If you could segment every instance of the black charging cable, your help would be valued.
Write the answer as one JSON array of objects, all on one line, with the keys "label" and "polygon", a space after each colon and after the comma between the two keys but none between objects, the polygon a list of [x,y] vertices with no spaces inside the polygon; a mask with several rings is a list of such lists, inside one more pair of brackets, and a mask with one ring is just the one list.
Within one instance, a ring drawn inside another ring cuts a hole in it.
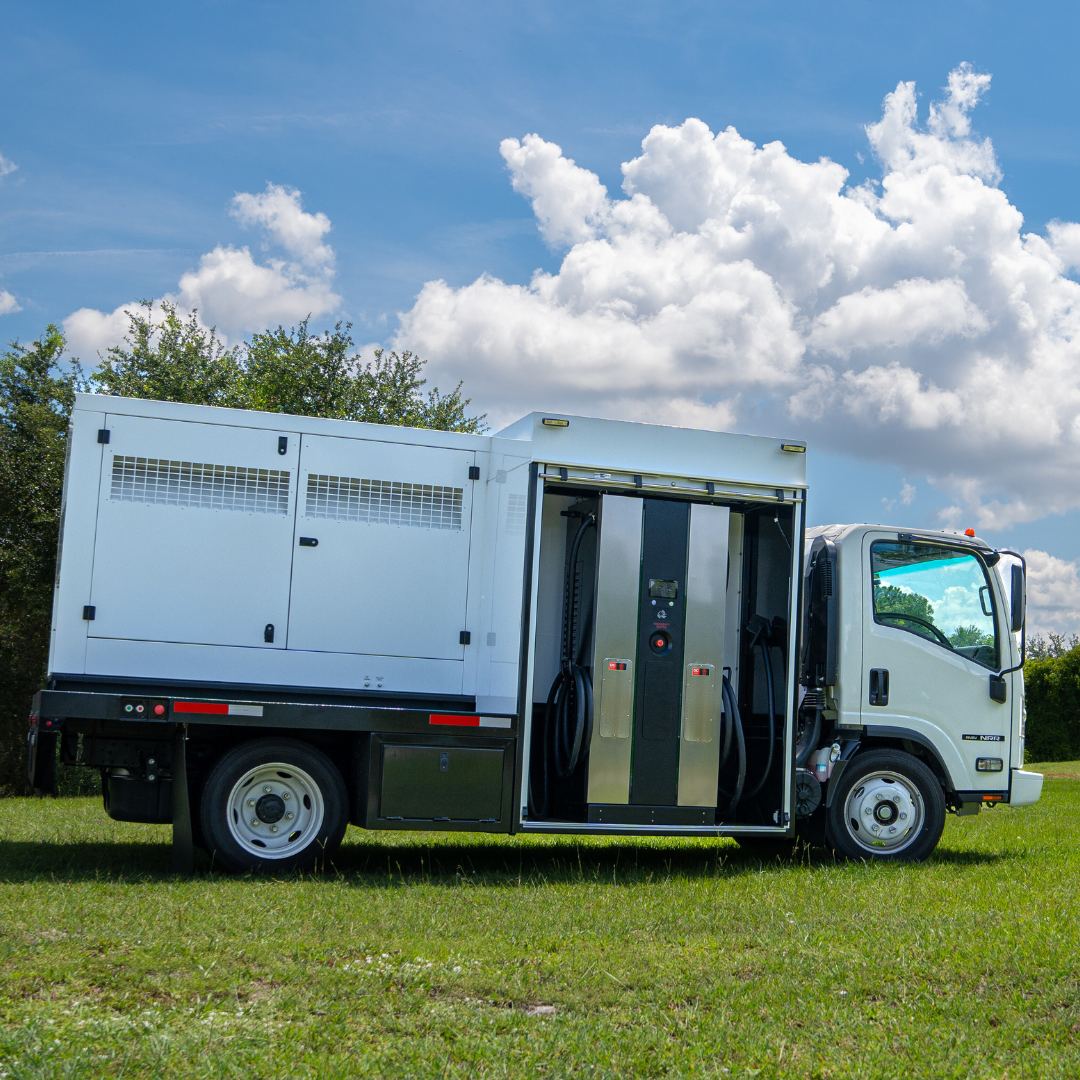
[{"label": "black charging cable", "polygon": [[[727,675],[722,675],[722,697],[723,709],[722,718],[725,724],[724,749],[721,762],[721,770],[726,764],[730,754],[732,734],[734,736],[737,764],[736,783],[725,814],[727,818],[733,817],[742,796],[746,775],[746,754],[745,741],[741,718],[733,689]],[[727,798],[727,792],[718,787],[721,795]]]},{"label": "black charging cable", "polygon": [[575,578],[580,547],[587,530],[596,526],[596,516],[589,513],[582,522],[573,540],[567,565],[564,587],[564,628],[559,672],[551,686],[546,705],[541,815],[546,814],[549,808],[551,777],[564,780],[571,776],[577,768],[582,752],[591,742],[593,722],[593,684],[583,662],[589,638],[587,633],[576,655],[578,607],[575,603]]}]

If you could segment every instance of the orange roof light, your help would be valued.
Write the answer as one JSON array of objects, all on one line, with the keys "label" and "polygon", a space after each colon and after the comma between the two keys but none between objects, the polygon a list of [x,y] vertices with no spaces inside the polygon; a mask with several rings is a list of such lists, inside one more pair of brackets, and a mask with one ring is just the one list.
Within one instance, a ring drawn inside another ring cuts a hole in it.
[{"label": "orange roof light", "polygon": [[965,530],[964,535],[968,537],[975,537],[975,532],[973,528],[969,528]]}]

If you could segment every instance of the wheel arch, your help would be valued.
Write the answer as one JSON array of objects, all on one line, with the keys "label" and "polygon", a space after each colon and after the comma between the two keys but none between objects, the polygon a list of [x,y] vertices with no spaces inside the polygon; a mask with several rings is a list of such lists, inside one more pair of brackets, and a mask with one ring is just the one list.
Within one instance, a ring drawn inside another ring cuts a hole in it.
[{"label": "wheel arch", "polygon": [[855,756],[868,750],[890,748],[909,753],[925,762],[940,782],[944,791],[950,794],[955,792],[956,788],[942,757],[936,748],[919,732],[904,727],[878,726],[865,728],[860,747]]}]

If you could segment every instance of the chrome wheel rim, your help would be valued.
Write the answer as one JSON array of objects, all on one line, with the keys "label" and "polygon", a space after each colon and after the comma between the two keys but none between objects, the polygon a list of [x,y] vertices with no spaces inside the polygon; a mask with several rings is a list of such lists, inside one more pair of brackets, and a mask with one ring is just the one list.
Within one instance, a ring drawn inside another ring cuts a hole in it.
[{"label": "chrome wheel rim", "polygon": [[319,785],[303,770],[288,763],[270,762],[250,770],[234,785],[228,800],[227,818],[231,836],[244,851],[261,859],[284,859],[300,851],[318,835],[325,816],[324,800]]},{"label": "chrome wheel rim", "polygon": [[875,854],[899,852],[911,845],[920,834],[925,817],[924,801],[916,785],[908,778],[899,773],[888,771],[875,771],[862,778],[849,793],[845,802],[845,822],[848,834],[855,844],[869,853]]}]

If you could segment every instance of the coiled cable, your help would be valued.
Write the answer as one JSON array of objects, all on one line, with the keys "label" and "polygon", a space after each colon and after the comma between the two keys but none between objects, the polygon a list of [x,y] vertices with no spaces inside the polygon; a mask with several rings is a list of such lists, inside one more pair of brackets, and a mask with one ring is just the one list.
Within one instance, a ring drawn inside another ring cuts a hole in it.
[{"label": "coiled cable", "polygon": [[571,545],[564,585],[564,623],[560,669],[550,689],[546,704],[541,815],[548,812],[552,779],[564,780],[572,776],[577,767],[583,749],[588,747],[591,741],[593,722],[593,689],[591,679],[582,662],[589,643],[589,634],[585,635],[575,656],[579,612],[575,600],[575,577],[579,552],[585,533],[597,524],[595,514],[588,514],[582,522]]}]

